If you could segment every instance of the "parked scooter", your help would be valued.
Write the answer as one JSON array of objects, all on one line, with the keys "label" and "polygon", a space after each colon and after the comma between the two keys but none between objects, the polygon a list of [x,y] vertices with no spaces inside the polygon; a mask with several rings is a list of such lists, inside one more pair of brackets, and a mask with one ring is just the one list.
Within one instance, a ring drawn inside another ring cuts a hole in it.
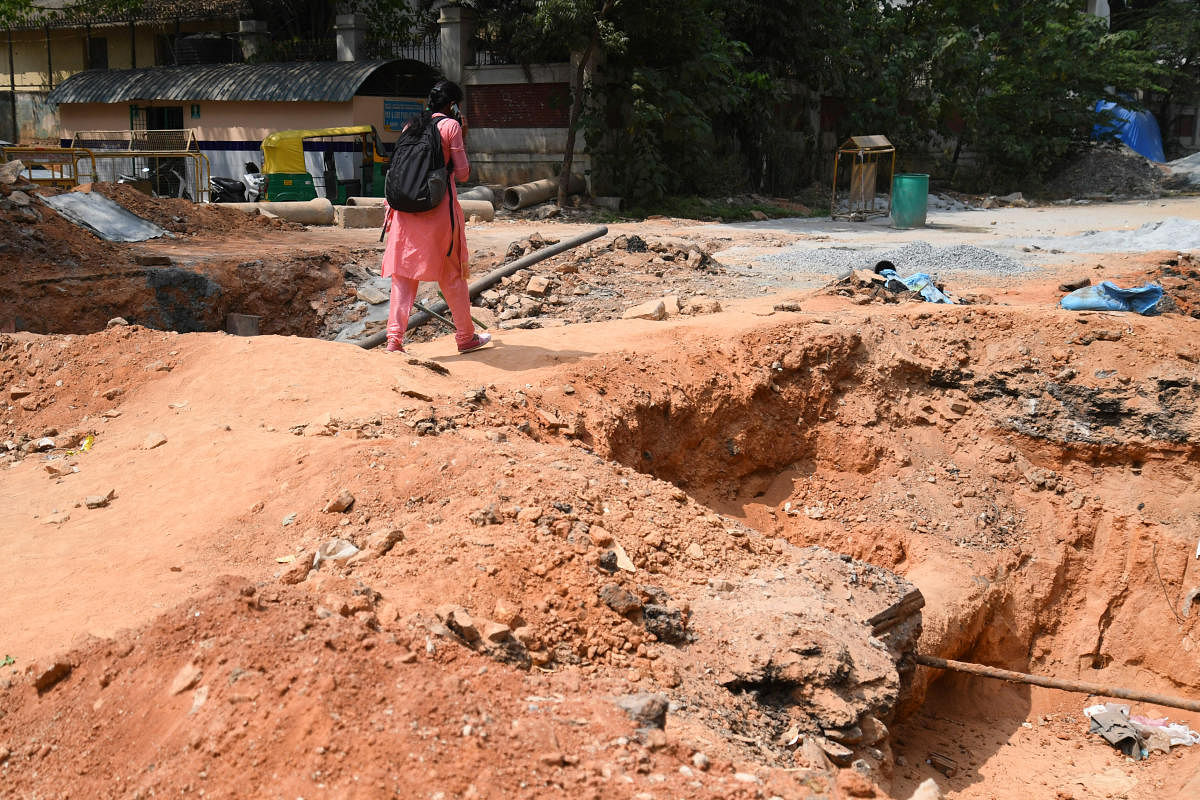
[{"label": "parked scooter", "polygon": [[244,166],[246,172],[243,176],[242,181],[245,186],[246,198],[248,202],[256,202],[262,197],[266,181],[266,176],[261,173],[258,166],[253,162],[246,162]]},{"label": "parked scooter", "polygon": [[246,196],[245,185],[240,181],[234,179],[215,176],[211,176],[210,181],[210,203],[237,203],[246,202]]},{"label": "parked scooter", "polygon": [[210,202],[217,203],[225,203],[256,202],[261,198],[265,177],[259,171],[258,166],[252,162],[247,162],[244,166],[246,171],[241,180],[216,176],[210,177]]}]

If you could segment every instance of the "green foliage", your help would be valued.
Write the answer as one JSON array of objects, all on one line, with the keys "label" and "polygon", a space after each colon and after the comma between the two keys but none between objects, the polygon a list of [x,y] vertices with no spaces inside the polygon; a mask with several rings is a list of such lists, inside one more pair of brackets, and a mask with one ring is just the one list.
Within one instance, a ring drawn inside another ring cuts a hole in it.
[{"label": "green foliage", "polygon": [[31,0],[0,0],[0,28],[18,25],[26,21],[33,9]]},{"label": "green foliage", "polygon": [[545,33],[542,24],[535,21],[539,5],[535,0],[466,0],[462,5],[476,11],[478,19],[475,37],[475,47],[524,64],[559,62],[567,60],[570,56],[570,47],[554,35]]},{"label": "green foliage", "polygon": [[1143,0],[1139,2],[1113,2],[1113,28],[1136,34],[1140,46],[1153,54],[1158,70],[1157,80],[1161,90],[1147,99],[1147,104],[1156,115],[1163,133],[1169,158],[1179,153],[1172,152],[1173,139],[1166,134],[1174,128],[1175,120],[1173,102],[1178,101],[1186,105],[1200,95],[1200,0]]},{"label": "green foliage", "polygon": [[847,122],[863,131],[875,125],[905,150],[923,150],[939,139],[949,145],[943,155],[952,178],[965,148],[975,154],[975,169],[957,176],[998,191],[1040,178],[1077,142],[1086,140],[1098,119],[1093,109],[1097,99],[1120,99],[1120,93],[1153,86],[1157,70],[1149,53],[1138,45],[1137,37],[1129,32],[1110,32],[1102,20],[1086,13],[1073,0],[1031,0],[1002,4],[987,0],[957,0],[953,2],[916,3],[890,9],[883,15],[879,42],[885,65],[872,92],[849,101]]},{"label": "green foliage", "polygon": [[117,18],[133,16],[140,12],[145,4],[145,0],[75,0],[59,8],[50,8],[37,5],[31,0],[0,0],[0,28],[36,22],[54,24],[62,18],[80,15],[96,18]]},{"label": "green foliage", "polygon": [[610,49],[602,70],[602,79],[593,84],[582,127],[594,163],[593,182],[604,191],[615,193],[638,202],[652,202],[670,194],[696,192],[705,182],[705,177],[721,150],[714,122],[739,108],[748,91],[739,62],[745,54],[744,47],[725,36],[720,26],[719,3],[705,1],[684,3],[650,0],[636,4],[617,5],[608,41],[620,45]]},{"label": "green foliage", "polygon": [[645,0],[472,0],[485,25],[531,57],[552,40],[578,53],[594,50],[603,55],[596,78],[585,87],[587,103],[578,124],[593,158],[593,185],[643,204],[671,195],[746,190],[793,192],[824,175],[832,156],[822,134],[821,111],[836,110],[836,141],[854,134],[885,133],[908,160],[932,151],[934,176],[987,185],[992,192],[1037,181],[1075,144],[1088,139],[1098,119],[1093,110],[1096,100],[1117,98],[1146,89],[1187,95],[1200,90],[1200,1],[1131,0],[1140,17],[1111,31],[1077,0],[933,0],[900,4],[875,0]]}]

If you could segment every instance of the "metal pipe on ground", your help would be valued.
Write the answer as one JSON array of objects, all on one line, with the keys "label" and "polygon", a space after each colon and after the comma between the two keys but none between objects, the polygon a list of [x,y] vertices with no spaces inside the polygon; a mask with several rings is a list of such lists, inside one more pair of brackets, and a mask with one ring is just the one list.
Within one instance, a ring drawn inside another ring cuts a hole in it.
[{"label": "metal pipe on ground", "polygon": [[[558,186],[558,178],[552,178],[535,181],[506,188],[503,193],[503,205],[510,210],[516,210],[540,203],[557,196]],[[572,176],[568,188],[569,194],[576,194],[582,192],[586,186],[583,179],[578,176]]]},{"label": "metal pipe on ground", "polygon": [[916,663],[931,668],[961,672],[978,676],[1091,695],[1136,701],[1193,711],[1200,711],[1200,700],[1195,700],[1092,683],[1033,675],[971,663],[944,659],[918,654],[915,658]]},{"label": "metal pipe on ground", "polygon": [[332,203],[326,198],[317,198],[309,201],[280,202],[230,203],[218,204],[222,207],[237,209],[248,213],[261,212],[272,214],[286,220],[303,224],[322,225],[332,225],[334,221],[334,211]]},{"label": "metal pipe on ground", "polygon": [[[577,236],[540,249],[498,268],[487,275],[469,284],[469,296],[472,298],[496,284],[505,277],[541,261],[584,244],[607,234],[609,229],[605,226],[599,226]],[[387,337],[386,329],[353,343],[365,349],[370,349],[384,343]],[[418,312],[410,317],[407,330],[411,330],[430,321],[434,317],[424,312]],[[429,305],[429,310],[444,314],[448,308],[443,299]]]}]

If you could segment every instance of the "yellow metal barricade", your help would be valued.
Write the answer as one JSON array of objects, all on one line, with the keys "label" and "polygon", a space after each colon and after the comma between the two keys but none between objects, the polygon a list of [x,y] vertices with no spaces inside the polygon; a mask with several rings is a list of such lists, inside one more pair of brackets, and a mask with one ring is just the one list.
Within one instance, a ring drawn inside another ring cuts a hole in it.
[{"label": "yellow metal barricade", "polygon": [[6,160],[20,160],[23,164],[24,168],[22,173],[27,180],[35,184],[68,190],[79,183],[81,175],[90,176],[96,174],[96,162],[93,152],[86,148],[62,148],[19,146],[10,146],[2,149]]}]

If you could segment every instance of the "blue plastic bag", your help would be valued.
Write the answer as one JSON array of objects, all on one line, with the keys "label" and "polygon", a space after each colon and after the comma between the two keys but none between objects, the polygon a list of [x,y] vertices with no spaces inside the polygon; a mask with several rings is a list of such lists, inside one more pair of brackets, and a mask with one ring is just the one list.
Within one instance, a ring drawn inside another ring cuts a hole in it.
[{"label": "blue plastic bag", "polygon": [[1145,315],[1153,312],[1163,296],[1163,288],[1156,284],[1147,284],[1143,286],[1125,290],[1106,280],[1099,284],[1078,289],[1063,297],[1060,303],[1062,308],[1070,310],[1131,311]]},{"label": "blue plastic bag", "polygon": [[927,302],[954,304],[953,300],[937,288],[931,276],[925,273],[916,273],[902,279],[894,269],[882,268],[877,268],[878,274],[886,278],[900,281],[911,291],[918,292]]}]

